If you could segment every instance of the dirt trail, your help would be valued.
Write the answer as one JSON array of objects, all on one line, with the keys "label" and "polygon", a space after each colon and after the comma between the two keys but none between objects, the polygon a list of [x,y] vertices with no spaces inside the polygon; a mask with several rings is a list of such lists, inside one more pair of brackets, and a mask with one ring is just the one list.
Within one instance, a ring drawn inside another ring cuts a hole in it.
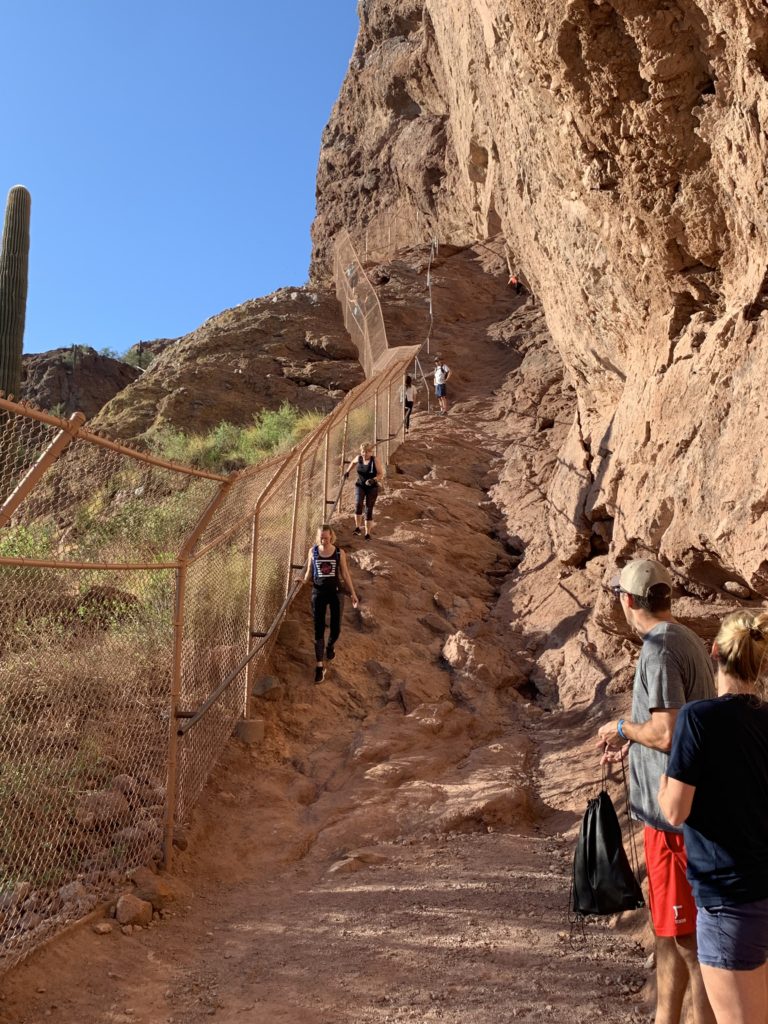
[{"label": "dirt trail", "polygon": [[[569,582],[547,554],[542,490],[565,414],[560,380],[547,361],[540,318],[530,305],[474,341],[471,353],[458,345],[462,326],[442,332],[443,353],[456,368],[455,391],[460,399],[446,418],[416,412],[411,436],[394,457],[371,544],[352,539],[349,516],[339,532],[364,600],[359,614],[347,609],[337,658],[322,686],[312,685],[311,623],[303,594],[280,634],[272,668],[281,685],[253,705],[267,721],[267,741],[254,751],[232,742],[195,813],[189,852],[179,856],[177,870],[193,894],[150,930],[95,936],[86,926],[30,959],[7,978],[0,1009],[2,1024],[194,1024],[207,1020],[269,1024],[388,1024],[401,1021],[500,1024],[510,1021],[613,1022],[650,1019],[641,998],[646,952],[629,925],[591,925],[586,943],[570,938],[566,915],[572,842],[591,770],[585,759],[593,724],[588,707],[554,712],[550,668],[584,632],[587,583],[582,577]],[[497,478],[512,443],[520,454],[520,473]],[[506,522],[488,492],[508,507]]]}]

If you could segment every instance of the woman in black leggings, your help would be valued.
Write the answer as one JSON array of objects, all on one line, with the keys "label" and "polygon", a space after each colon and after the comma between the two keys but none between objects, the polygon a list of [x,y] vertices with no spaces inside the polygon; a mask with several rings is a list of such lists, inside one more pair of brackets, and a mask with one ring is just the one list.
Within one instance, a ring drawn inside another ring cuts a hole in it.
[{"label": "woman in black leggings", "polygon": [[379,491],[378,480],[383,477],[380,465],[372,445],[364,442],[360,447],[360,455],[351,461],[345,475],[348,477],[353,468],[357,470],[357,478],[355,485],[355,524],[354,534],[360,536],[365,521],[365,539],[369,539],[373,524],[373,510]]},{"label": "woman in black leggings", "polygon": [[[314,678],[315,683],[323,682],[324,674],[324,656],[330,661],[335,658],[335,644],[340,634],[343,595],[339,591],[342,582],[352,599],[353,608],[357,608],[359,602],[353,584],[345,554],[336,545],[336,534],[329,525],[323,524],[318,530],[316,543],[308,552],[307,567],[303,580],[308,582],[311,577],[313,583],[311,603],[313,613],[316,663]],[[330,629],[327,648],[324,641],[328,608],[330,611]]]}]

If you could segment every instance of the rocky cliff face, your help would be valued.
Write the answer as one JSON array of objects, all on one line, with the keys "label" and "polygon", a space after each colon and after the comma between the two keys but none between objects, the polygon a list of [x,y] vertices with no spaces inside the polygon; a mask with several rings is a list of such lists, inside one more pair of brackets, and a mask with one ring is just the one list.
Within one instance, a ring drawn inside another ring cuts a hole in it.
[{"label": "rocky cliff face", "polygon": [[81,410],[90,420],[112,398],[140,376],[139,370],[119,360],[98,354],[94,349],[87,346],[73,346],[36,354],[28,354],[23,357],[21,398],[45,410],[54,410],[58,415],[67,416]]},{"label": "rocky cliff face", "polygon": [[155,427],[167,424],[192,432],[201,432],[223,421],[245,425],[260,409],[275,409],[287,401],[302,410],[330,411],[342,396],[364,378],[355,349],[344,327],[336,296],[329,288],[282,289],[269,296],[246,303],[212,317],[192,333],[170,343],[152,343],[153,361],[139,379],[106,406],[93,425],[115,437],[134,438]]},{"label": "rocky cliff face", "polygon": [[421,241],[429,234],[456,245],[497,235],[539,298],[576,399],[576,412],[549,489],[551,530],[560,560],[578,566],[610,543],[611,560],[654,551],[667,561],[687,590],[703,595],[740,586],[768,596],[768,557],[764,546],[768,507],[768,404],[763,395],[768,361],[768,206],[766,200],[768,101],[768,11],[756,0],[543,0],[511,6],[503,0],[367,0],[360,4],[361,28],[348,75],[322,142],[312,276],[326,278],[334,234],[344,225],[373,251]]}]

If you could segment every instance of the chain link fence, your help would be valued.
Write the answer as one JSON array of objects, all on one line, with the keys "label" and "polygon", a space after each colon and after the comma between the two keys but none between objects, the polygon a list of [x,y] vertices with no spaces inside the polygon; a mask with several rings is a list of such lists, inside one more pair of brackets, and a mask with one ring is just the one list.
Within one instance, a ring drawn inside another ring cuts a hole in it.
[{"label": "chain link fence", "polygon": [[176,829],[184,824],[237,721],[246,713],[250,682],[264,667],[317,527],[333,515],[343,493],[343,472],[362,442],[376,440],[381,457],[387,459],[402,435],[402,379],[418,348],[388,349],[379,302],[348,239],[340,243],[337,270],[345,282],[340,297],[352,330],[368,378],[288,454],[228,476],[167,462],[88,432],[81,413],[64,420],[0,397],[0,969],[11,966],[40,943],[112,896],[132,868],[160,858],[170,866]]}]

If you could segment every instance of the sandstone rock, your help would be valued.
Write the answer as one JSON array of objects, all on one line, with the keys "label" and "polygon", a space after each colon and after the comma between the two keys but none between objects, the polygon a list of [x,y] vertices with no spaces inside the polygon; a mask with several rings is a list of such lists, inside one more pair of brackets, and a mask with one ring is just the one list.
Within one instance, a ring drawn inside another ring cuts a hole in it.
[{"label": "sandstone rock", "polygon": [[15,883],[11,889],[7,889],[0,893],[0,911],[7,912],[13,911],[23,904],[31,892],[32,888],[31,883],[24,881],[20,881]]},{"label": "sandstone rock", "polygon": [[128,817],[130,810],[128,803],[122,793],[112,790],[106,790],[87,793],[80,797],[75,809],[75,819],[79,824],[88,829],[96,829],[111,825],[115,825],[123,821]]},{"label": "sandstone rock", "polygon": [[145,927],[152,921],[153,906],[151,902],[142,899],[131,893],[125,893],[118,899],[116,907],[116,917],[119,924],[124,925],[135,925]]},{"label": "sandstone rock", "polygon": [[57,409],[57,414],[67,417],[80,410],[89,419],[95,416],[106,403],[140,376],[140,370],[120,360],[99,354],[89,346],[79,345],[35,354],[25,354],[22,358],[22,373],[21,398],[45,410]]},{"label": "sandstone rock", "polygon": [[187,889],[179,880],[167,875],[156,874],[146,867],[141,867],[131,872],[129,876],[135,887],[133,895],[141,901],[150,903],[155,911],[159,911],[165,909],[175,903],[182,895],[187,893]]},{"label": "sandstone rock", "polygon": [[[513,18],[502,1],[372,0],[367,4],[352,62],[322,142],[311,280],[329,280],[333,240],[343,224],[370,257],[383,262],[436,236],[444,248],[498,235],[520,274],[541,302],[565,371],[565,394],[576,396],[567,413],[571,431],[563,438],[560,418],[537,406],[547,385],[530,405],[530,433],[557,435],[555,474],[545,474],[551,531],[558,557],[576,567],[608,549],[616,559],[654,552],[694,583],[718,590],[735,571],[752,593],[768,597],[768,564],[764,542],[768,508],[768,465],[756,440],[768,432],[768,407],[759,388],[768,368],[767,207],[760,197],[767,181],[763,136],[766,19],[762,8],[728,1],[656,9],[641,19],[615,4],[553,1],[539,17]],[[378,289],[382,298],[392,285],[388,268]],[[542,485],[533,471],[531,488]]]},{"label": "sandstone rock", "polygon": [[237,737],[240,741],[249,745],[259,744],[264,740],[266,724],[264,718],[249,718],[237,720],[235,730]]},{"label": "sandstone rock", "polygon": [[261,697],[265,696],[271,692],[279,689],[280,685],[279,680],[274,676],[262,676],[256,680],[253,687],[252,694],[255,697]]},{"label": "sandstone rock", "polygon": [[92,927],[93,932],[99,935],[104,935],[111,934],[113,930],[112,924],[108,922],[97,922]]}]

